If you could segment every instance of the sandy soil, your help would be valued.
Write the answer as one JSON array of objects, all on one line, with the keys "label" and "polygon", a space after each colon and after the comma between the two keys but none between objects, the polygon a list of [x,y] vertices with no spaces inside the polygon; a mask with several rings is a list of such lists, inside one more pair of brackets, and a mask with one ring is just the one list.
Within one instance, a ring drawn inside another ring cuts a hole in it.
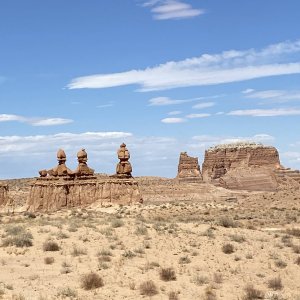
[{"label": "sandy soil", "polygon": [[[0,220],[1,245],[0,250],[0,298],[5,299],[152,299],[184,300],[195,299],[238,299],[300,299],[300,193],[298,189],[287,189],[273,193],[261,193],[233,192],[207,185],[193,184],[175,187],[171,182],[160,182],[142,185],[145,204],[130,207],[124,206],[101,207],[96,204],[89,208],[68,210],[50,214],[2,213]],[[99,275],[84,284],[84,275],[92,273]],[[88,283],[103,285],[89,290]]]}]

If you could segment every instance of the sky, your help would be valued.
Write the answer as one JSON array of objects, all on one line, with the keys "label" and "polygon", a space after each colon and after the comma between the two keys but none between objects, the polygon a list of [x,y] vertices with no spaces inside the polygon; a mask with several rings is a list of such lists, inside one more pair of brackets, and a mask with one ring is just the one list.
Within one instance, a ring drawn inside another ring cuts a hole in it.
[{"label": "sky", "polygon": [[85,147],[89,157],[88,165],[100,173],[114,174],[117,161],[116,151],[121,143],[125,142],[130,152],[134,176],[155,176],[176,177],[179,153],[186,150],[189,155],[198,157],[202,165],[205,150],[214,145],[242,141],[253,141],[277,147],[283,166],[300,170],[300,0],[255,0],[247,1],[225,0],[63,0],[1,0],[0,8],[0,179],[38,176],[39,169],[50,169],[56,165],[56,151],[62,147],[67,155],[67,165],[74,170],[77,164],[76,152]]}]

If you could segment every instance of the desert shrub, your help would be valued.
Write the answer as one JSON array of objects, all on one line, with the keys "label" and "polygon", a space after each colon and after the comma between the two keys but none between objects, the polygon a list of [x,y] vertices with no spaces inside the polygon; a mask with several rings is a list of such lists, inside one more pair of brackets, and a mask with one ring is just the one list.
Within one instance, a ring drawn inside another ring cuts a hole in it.
[{"label": "desert shrub", "polygon": [[44,259],[44,263],[47,264],[53,264],[54,262],[54,257],[45,257]]},{"label": "desert shrub", "polygon": [[173,291],[172,291],[168,293],[168,299],[171,300],[179,300],[179,297],[177,292]]},{"label": "desert shrub", "polygon": [[149,232],[148,231],[147,229],[146,226],[142,225],[141,226],[137,226],[136,231],[135,229],[135,234],[140,235],[145,235]]},{"label": "desert shrub", "polygon": [[58,292],[56,296],[58,297],[65,298],[73,298],[77,297],[77,292],[69,287],[65,287],[61,289]]},{"label": "desert shrub", "polygon": [[103,280],[97,273],[91,272],[89,273],[81,276],[81,287],[86,290],[89,290],[96,289],[103,286],[104,285]]},{"label": "desert shrub", "polygon": [[32,218],[32,219],[36,218],[36,215],[32,212],[24,212],[24,214],[22,214],[28,218]]},{"label": "desert shrub", "polygon": [[203,299],[206,300],[216,300],[217,298],[215,291],[214,292],[211,286],[209,286],[205,289],[205,293]]},{"label": "desert shrub", "polygon": [[179,258],[179,264],[187,264],[191,262],[190,258],[187,256],[183,256]]},{"label": "desert shrub", "polygon": [[111,222],[111,227],[114,228],[122,227],[124,224],[124,222],[120,219],[113,219]]},{"label": "desert shrub", "polygon": [[293,245],[292,249],[293,248],[294,253],[299,254],[300,254],[300,245]]},{"label": "desert shrub", "polygon": [[300,266],[300,256],[298,256],[295,262],[296,264]]},{"label": "desert shrub", "polygon": [[146,281],[142,283],[141,282],[140,289],[140,293],[141,295],[150,296],[150,297],[155,295],[158,294],[158,290],[155,284],[152,280],[148,280],[150,281]]},{"label": "desert shrub", "polygon": [[130,250],[126,250],[122,255],[123,257],[131,259],[132,258],[136,256],[136,254]]},{"label": "desert shrub", "polygon": [[222,249],[223,253],[228,254],[230,254],[234,252],[234,246],[232,244],[228,243],[226,245],[225,243],[222,247]]},{"label": "desert shrub", "polygon": [[174,269],[169,267],[170,268],[161,268],[159,273],[160,277],[161,280],[165,281],[169,281],[176,280],[176,274]]},{"label": "desert shrub", "polygon": [[74,256],[86,255],[87,254],[87,250],[84,248],[78,247],[77,245],[73,245],[73,248],[71,252],[71,255]]},{"label": "desert shrub", "polygon": [[245,290],[245,296],[244,294],[243,300],[263,299],[264,299],[264,294],[261,290],[254,288],[255,287],[251,284],[249,284],[245,287],[244,292]]},{"label": "desert shrub", "polygon": [[236,227],[236,224],[234,220],[230,217],[226,216],[221,216],[223,217],[220,217],[218,221],[218,225],[225,227],[225,228]]},{"label": "desert shrub", "polygon": [[103,249],[99,251],[98,250],[97,256],[112,256],[113,255],[111,251],[107,249]]},{"label": "desert shrub", "polygon": [[230,236],[232,241],[234,241],[240,243],[244,242],[246,240],[244,236],[236,234]]},{"label": "desert shrub", "polygon": [[280,268],[285,268],[287,265],[288,264],[281,259],[277,259],[276,261],[275,259],[275,265]]},{"label": "desert shrub", "polygon": [[220,284],[223,282],[223,275],[220,273],[214,273],[214,274],[213,278],[215,283]]},{"label": "desert shrub", "polygon": [[293,228],[291,229],[287,229],[286,232],[287,234],[292,235],[296,237],[300,237],[300,229],[298,228]]},{"label": "desert shrub", "polygon": [[48,240],[44,242],[43,245],[43,250],[46,251],[59,251],[60,249],[59,244],[58,246],[57,242],[50,240]]},{"label": "desert shrub", "polygon": [[293,246],[292,241],[292,237],[289,235],[286,235],[282,236],[281,240],[283,244],[287,247],[291,247]]},{"label": "desert shrub", "polygon": [[208,277],[204,275],[198,275],[194,277],[194,283],[199,286],[203,285],[208,283],[209,281]]},{"label": "desert shrub", "polygon": [[277,277],[273,278],[268,281],[268,287],[274,290],[281,290],[283,287],[281,278],[279,276]]},{"label": "desert shrub", "polygon": [[18,226],[12,225],[13,226],[8,226],[5,230],[5,234],[1,245],[2,247],[13,246],[19,247],[21,248],[25,247],[29,247],[33,245],[32,241],[33,237],[31,233],[25,230],[26,229],[22,226]]},{"label": "desert shrub", "polygon": [[58,239],[65,239],[69,238],[69,235],[63,232],[64,231],[59,231],[56,236],[57,236]]}]

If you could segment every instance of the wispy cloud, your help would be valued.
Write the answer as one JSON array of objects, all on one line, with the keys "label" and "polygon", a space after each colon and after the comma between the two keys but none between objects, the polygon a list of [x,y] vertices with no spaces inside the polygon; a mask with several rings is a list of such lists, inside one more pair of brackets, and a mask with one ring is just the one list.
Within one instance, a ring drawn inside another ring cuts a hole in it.
[{"label": "wispy cloud", "polygon": [[200,109],[212,107],[216,104],[213,102],[202,102],[204,103],[199,103],[193,106],[194,109]]},{"label": "wispy cloud", "polygon": [[162,123],[171,124],[182,123],[187,121],[183,118],[165,118],[161,120]]},{"label": "wispy cloud", "polygon": [[97,108],[105,108],[114,106],[114,104],[112,103],[109,103],[105,104],[97,105]]},{"label": "wispy cloud", "polygon": [[275,108],[271,109],[259,109],[239,110],[235,110],[228,113],[227,114],[227,115],[238,116],[242,116],[261,117],[268,117],[283,116],[287,116],[300,115],[300,109],[294,108]]},{"label": "wispy cloud", "polygon": [[183,87],[200,86],[229,83],[265,77],[300,73],[300,40],[295,42],[285,42],[269,46],[261,50],[250,49],[243,51],[232,50],[223,52],[219,54],[205,54],[199,57],[195,57],[176,62],[172,61],[150,68],[150,67],[143,70],[131,70],[126,72],[86,76],[73,79],[68,85],[68,89],[93,88],[108,88],[135,84],[141,87],[139,91],[149,91],[162,90]]},{"label": "wispy cloud", "polygon": [[181,111],[172,111],[167,114],[172,116],[173,115],[178,115],[182,113]]},{"label": "wispy cloud", "polygon": [[70,119],[58,118],[30,118],[18,115],[8,114],[0,114],[0,122],[10,122],[14,121],[18,122],[27,123],[33,126],[54,126],[67,124],[72,122],[74,121]]},{"label": "wispy cloud", "polygon": [[160,106],[173,105],[177,105],[185,103],[197,101],[203,98],[196,98],[190,99],[178,100],[172,99],[168,97],[155,97],[157,98],[153,98],[148,101],[149,102],[149,106]]},{"label": "wispy cloud", "polygon": [[283,103],[293,101],[299,101],[300,99],[300,91],[298,90],[270,90],[256,91],[252,90],[252,91],[246,94],[246,98],[257,99],[266,100],[261,104],[270,103]]},{"label": "wispy cloud", "polygon": [[185,117],[190,119],[199,118],[204,118],[212,116],[210,115],[212,114],[205,113],[202,113],[198,114],[189,114]]},{"label": "wispy cloud", "polygon": [[205,13],[206,12],[202,9],[198,9],[194,8],[189,4],[185,2],[178,0],[151,0],[153,1],[148,1],[143,4],[144,7],[151,7],[151,11],[153,15],[153,18],[157,20],[167,20],[174,19],[176,20],[181,19],[192,18],[200,15]]}]

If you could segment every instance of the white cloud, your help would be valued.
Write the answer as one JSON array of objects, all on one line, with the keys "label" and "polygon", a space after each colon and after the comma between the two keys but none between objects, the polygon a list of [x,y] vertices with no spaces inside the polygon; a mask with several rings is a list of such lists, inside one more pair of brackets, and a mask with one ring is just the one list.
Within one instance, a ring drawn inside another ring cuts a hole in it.
[{"label": "white cloud", "polygon": [[114,104],[112,103],[108,103],[106,104],[98,105],[97,108],[105,108],[114,106]]},{"label": "white cloud", "polygon": [[36,126],[54,126],[68,124],[73,122],[74,121],[70,119],[56,118],[44,118],[46,119],[42,119],[33,121],[28,121],[31,125]]},{"label": "white cloud", "polygon": [[205,118],[211,116],[211,114],[203,113],[199,113],[201,114],[188,114],[186,117],[190,119],[199,118]]},{"label": "white cloud", "polygon": [[198,143],[193,143],[189,145],[192,148],[200,148],[207,149],[208,147],[220,144],[226,144],[240,142],[245,142],[249,141],[256,142],[269,143],[274,141],[274,137],[270,135],[266,134],[257,134],[253,136],[244,137],[238,136],[220,136],[206,135],[194,136],[192,139]]},{"label": "white cloud", "polygon": [[178,123],[182,123],[187,121],[183,118],[165,118],[161,120],[162,123],[173,124]]},{"label": "white cloud", "polygon": [[227,115],[239,116],[243,116],[262,117],[268,117],[281,116],[285,116],[300,115],[300,109],[292,108],[275,108],[273,109],[257,109],[241,110],[237,110],[227,113]]},{"label": "white cloud", "polygon": [[199,103],[193,106],[194,109],[201,109],[211,107],[215,105],[215,103],[213,102],[202,102],[204,103]]},{"label": "white cloud", "polygon": [[219,54],[203,54],[202,56],[190,58],[180,61],[172,61],[156,66],[142,70],[132,70],[120,73],[104,74],[100,74],[75,78],[68,85],[68,89],[93,88],[107,88],[119,86],[136,84],[141,87],[140,91],[150,91],[170,89],[181,87],[200,86],[229,83],[265,77],[300,73],[300,64],[298,55],[300,52],[300,40],[295,42],[287,42],[271,45],[261,50],[257,50],[251,49],[243,51],[232,50],[223,52]]},{"label": "white cloud", "polygon": [[169,115],[178,115],[182,113],[181,111],[172,111],[167,114]]},{"label": "white cloud", "polygon": [[18,122],[27,123],[33,126],[54,126],[66,124],[71,123],[74,121],[70,119],[56,118],[28,118],[23,116],[8,114],[0,114],[0,122],[9,122],[14,121]]},{"label": "white cloud", "polygon": [[196,101],[203,98],[197,98],[181,100],[177,100],[171,99],[168,97],[157,97],[149,100],[149,106],[160,106],[173,105],[177,105],[190,102]]},{"label": "white cloud", "polygon": [[251,88],[247,89],[241,92],[244,94],[248,94],[251,93],[255,91],[254,89],[249,89]]},{"label": "white cloud", "polygon": [[264,91],[250,92],[250,93],[246,95],[246,98],[260,99],[265,100],[269,100],[269,102],[276,103],[283,103],[291,101],[295,101],[300,100],[300,91],[298,90],[262,90]]},{"label": "white cloud", "polygon": [[151,0],[153,1],[148,1],[143,4],[144,7],[152,7],[151,10],[154,19],[159,20],[179,19],[192,18],[200,15],[205,13],[206,12],[202,9],[197,9],[193,8],[190,4],[185,3],[179,0]]}]

